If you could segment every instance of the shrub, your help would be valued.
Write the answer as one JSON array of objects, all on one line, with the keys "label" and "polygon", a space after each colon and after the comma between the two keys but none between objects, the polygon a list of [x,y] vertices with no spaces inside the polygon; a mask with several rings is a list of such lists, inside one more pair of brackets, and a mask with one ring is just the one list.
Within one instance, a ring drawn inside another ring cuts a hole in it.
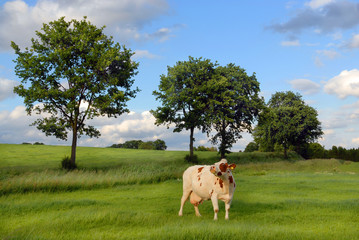
[{"label": "shrub", "polygon": [[153,150],[155,149],[154,144],[152,141],[147,141],[149,142],[141,142],[138,147],[138,149],[142,149]]},{"label": "shrub", "polygon": [[157,140],[153,142],[154,146],[154,149],[157,150],[166,150],[167,148],[166,144],[164,143],[166,142],[160,139],[157,139]]},{"label": "shrub", "polygon": [[74,163],[72,162],[70,157],[68,156],[66,156],[62,159],[61,164],[62,168],[66,170],[73,170],[77,168],[77,167],[76,163]]},{"label": "shrub", "polygon": [[123,144],[114,144],[110,146],[108,147],[110,148],[123,148]]},{"label": "shrub", "polygon": [[258,151],[259,149],[259,145],[255,142],[250,142],[246,147],[244,151],[245,152],[251,152]]},{"label": "shrub", "polygon": [[212,147],[198,146],[199,147],[195,147],[194,150],[195,151],[204,151],[217,152],[217,148],[216,147]]},{"label": "shrub", "polygon": [[123,148],[130,149],[138,149],[140,144],[144,142],[141,140],[132,140],[130,141],[126,141],[122,146]]},{"label": "shrub", "polygon": [[141,140],[133,140],[127,141],[124,143],[110,145],[109,148],[117,148],[136,149],[140,149],[159,150],[166,150],[167,148],[165,141],[161,140],[162,139],[158,139],[155,141],[150,141],[144,142]]}]

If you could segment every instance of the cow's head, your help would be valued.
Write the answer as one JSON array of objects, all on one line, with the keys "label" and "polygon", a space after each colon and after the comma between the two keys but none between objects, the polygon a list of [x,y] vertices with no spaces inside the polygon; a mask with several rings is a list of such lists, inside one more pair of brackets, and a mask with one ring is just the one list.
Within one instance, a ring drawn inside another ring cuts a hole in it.
[{"label": "cow's head", "polygon": [[218,162],[213,165],[211,165],[210,171],[215,175],[218,177],[220,177],[226,175],[227,175],[228,171],[233,170],[236,166],[236,164],[228,164],[226,159],[222,159],[222,160]]}]

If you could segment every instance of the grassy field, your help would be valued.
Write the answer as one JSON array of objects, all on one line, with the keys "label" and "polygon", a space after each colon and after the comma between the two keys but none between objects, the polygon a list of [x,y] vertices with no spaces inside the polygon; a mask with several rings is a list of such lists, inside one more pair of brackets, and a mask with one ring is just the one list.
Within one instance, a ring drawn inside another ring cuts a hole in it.
[{"label": "grassy field", "polygon": [[[224,203],[220,204],[219,221],[213,221],[213,209],[210,201],[204,202],[200,207],[202,218],[195,217],[193,207],[186,202],[183,217],[177,217],[179,207],[182,187],[181,174],[189,165],[182,161],[187,152],[183,152],[89,148],[78,148],[79,171],[67,172],[59,169],[61,158],[69,154],[69,147],[49,146],[7,145],[0,143],[0,239],[242,239],[359,239],[359,163],[335,160],[300,160],[282,161],[279,155],[256,153],[251,155],[238,153],[229,155],[230,161],[238,164],[234,174],[237,186],[228,222],[224,220]],[[215,162],[219,157],[214,153],[202,152],[198,154],[202,162]]]}]

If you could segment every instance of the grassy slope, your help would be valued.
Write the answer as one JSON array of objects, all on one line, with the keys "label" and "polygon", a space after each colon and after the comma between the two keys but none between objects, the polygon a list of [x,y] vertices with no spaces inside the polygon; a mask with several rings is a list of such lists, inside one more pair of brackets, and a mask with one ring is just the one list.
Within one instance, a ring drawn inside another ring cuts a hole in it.
[{"label": "grassy slope", "polygon": [[[177,216],[181,194],[182,183],[175,175],[184,170],[187,165],[183,163],[184,152],[175,152],[133,151],[114,149],[79,148],[79,165],[88,168],[74,173],[67,173],[57,169],[59,160],[69,149],[62,147],[40,146],[0,145],[1,154],[8,157],[0,158],[0,170],[3,174],[0,180],[0,190],[4,192],[4,186],[9,187],[0,198],[0,239],[7,239],[226,239],[230,238],[239,239],[356,239],[359,234],[357,226],[359,219],[359,164],[334,160],[314,160],[308,161],[253,163],[239,165],[235,171],[235,177],[238,187],[235,194],[230,215],[231,221],[224,221],[224,205],[220,204],[219,222],[213,222],[213,210],[210,202],[206,202],[199,207],[203,218],[195,218],[192,206],[186,202],[183,218]],[[151,180],[122,182],[120,175],[129,170],[143,169],[134,179],[140,177],[141,173],[151,177],[165,172],[156,172],[155,167],[161,167],[172,174],[163,182],[148,184]],[[67,186],[77,182],[77,188],[60,187],[52,189],[36,185],[52,185]],[[26,178],[33,189],[25,193],[18,187],[26,183]],[[209,152],[200,157],[213,161],[217,157]]]}]

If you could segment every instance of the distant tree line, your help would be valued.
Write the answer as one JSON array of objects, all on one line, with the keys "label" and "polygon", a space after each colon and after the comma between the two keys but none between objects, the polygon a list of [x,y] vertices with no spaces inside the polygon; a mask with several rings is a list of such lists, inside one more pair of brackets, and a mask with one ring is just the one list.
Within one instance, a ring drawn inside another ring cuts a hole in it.
[{"label": "distant tree line", "polygon": [[39,142],[35,142],[34,144],[26,142],[21,143],[24,145],[46,145],[43,143]]},{"label": "distant tree line", "polygon": [[356,149],[354,148],[347,149],[343,147],[332,146],[332,148],[330,149],[326,149],[321,145],[318,143],[310,143],[305,149],[305,151],[302,151],[302,156],[306,158],[325,158],[323,159],[333,158],[337,159],[346,160],[357,162],[359,162],[359,148]]},{"label": "distant tree line", "polygon": [[158,150],[166,150],[167,148],[165,141],[161,140],[162,139],[158,139],[154,141],[147,141],[145,142],[141,140],[134,140],[126,141],[125,143],[115,144],[111,145],[110,148],[116,148],[135,149],[139,149]]},{"label": "distant tree line", "polygon": [[[359,148],[356,149],[354,148],[347,149],[343,147],[332,146],[332,149],[325,149],[321,144],[317,143],[306,143],[299,147],[295,146],[290,146],[289,149],[291,151],[295,151],[299,154],[306,159],[328,159],[332,158],[351,161],[359,162]],[[245,148],[244,152],[250,152],[261,151],[259,145],[255,142],[250,142]],[[275,145],[273,151],[282,151],[282,147],[278,145]]]}]

